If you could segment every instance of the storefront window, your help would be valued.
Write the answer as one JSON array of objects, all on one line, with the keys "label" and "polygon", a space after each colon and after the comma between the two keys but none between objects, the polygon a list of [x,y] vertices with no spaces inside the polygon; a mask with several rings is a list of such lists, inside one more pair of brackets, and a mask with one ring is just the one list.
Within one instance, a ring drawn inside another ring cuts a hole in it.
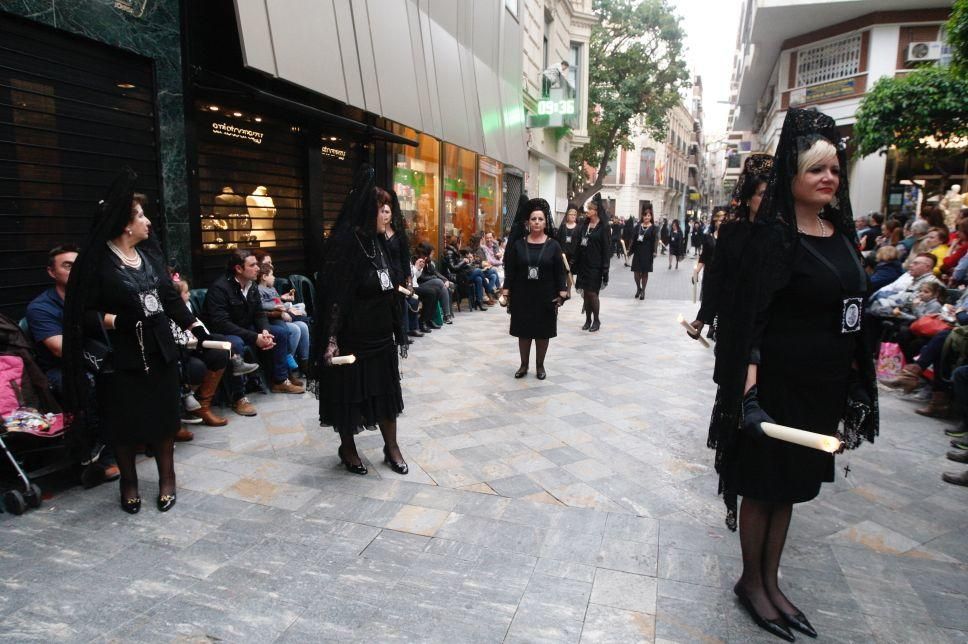
[{"label": "storefront window", "polygon": [[477,225],[477,231],[490,232],[497,237],[501,236],[502,191],[501,186],[503,167],[501,163],[482,156],[479,160],[479,180],[478,193],[479,201]]},{"label": "storefront window", "polygon": [[444,234],[460,234],[462,245],[467,245],[471,235],[478,231],[477,222],[478,217],[477,204],[476,157],[475,153],[451,144],[444,144],[443,192],[444,196]]},{"label": "storefront window", "polygon": [[419,147],[400,145],[394,146],[393,188],[398,197],[407,228],[407,233],[412,245],[426,241],[437,248],[439,231],[438,222],[438,213],[440,153],[440,145],[438,140],[425,134],[417,134],[414,130],[401,126],[394,126],[394,133],[419,141]]}]

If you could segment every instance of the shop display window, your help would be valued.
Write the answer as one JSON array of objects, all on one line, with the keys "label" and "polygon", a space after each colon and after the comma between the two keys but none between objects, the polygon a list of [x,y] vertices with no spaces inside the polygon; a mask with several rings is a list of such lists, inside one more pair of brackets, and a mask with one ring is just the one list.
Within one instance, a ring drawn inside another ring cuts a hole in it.
[{"label": "shop display window", "polygon": [[478,214],[476,229],[481,232],[491,232],[497,237],[501,237],[502,191],[502,183],[503,167],[501,163],[482,155],[479,159],[478,208]]},{"label": "shop display window", "polygon": [[462,245],[467,245],[471,235],[478,232],[477,183],[476,154],[473,152],[445,142],[443,146],[444,159],[443,178],[444,233],[460,235]]},{"label": "shop display window", "polygon": [[418,141],[419,147],[400,145],[394,145],[393,188],[398,197],[407,228],[407,233],[412,244],[426,242],[438,249],[439,221],[439,211],[440,141],[425,134],[418,134],[412,129],[396,125],[393,132]]}]

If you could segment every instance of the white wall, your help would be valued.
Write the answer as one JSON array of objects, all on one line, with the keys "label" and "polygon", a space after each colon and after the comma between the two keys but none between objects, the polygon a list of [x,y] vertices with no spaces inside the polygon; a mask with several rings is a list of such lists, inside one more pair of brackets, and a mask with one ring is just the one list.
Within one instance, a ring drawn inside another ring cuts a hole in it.
[{"label": "white wall", "polygon": [[522,98],[522,32],[519,24],[504,7],[504,0],[235,0],[245,65],[335,99],[520,168],[527,167]]}]

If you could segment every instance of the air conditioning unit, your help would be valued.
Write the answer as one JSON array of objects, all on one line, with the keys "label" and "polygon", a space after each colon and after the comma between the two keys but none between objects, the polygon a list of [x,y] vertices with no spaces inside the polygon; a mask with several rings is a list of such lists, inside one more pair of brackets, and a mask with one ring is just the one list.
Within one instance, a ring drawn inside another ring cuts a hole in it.
[{"label": "air conditioning unit", "polygon": [[931,41],[929,42],[913,42],[908,45],[906,56],[906,63],[917,62],[936,61],[940,60],[942,53],[942,43],[939,41]]}]

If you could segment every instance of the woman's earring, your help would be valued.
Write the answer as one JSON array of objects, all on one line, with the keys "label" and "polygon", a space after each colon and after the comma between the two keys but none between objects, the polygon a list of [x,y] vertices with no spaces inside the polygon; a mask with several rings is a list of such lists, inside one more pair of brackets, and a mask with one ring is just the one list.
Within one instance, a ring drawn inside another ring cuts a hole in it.
[{"label": "woman's earring", "polygon": [[131,235],[132,233],[132,231],[130,229],[126,229],[126,234]]}]

